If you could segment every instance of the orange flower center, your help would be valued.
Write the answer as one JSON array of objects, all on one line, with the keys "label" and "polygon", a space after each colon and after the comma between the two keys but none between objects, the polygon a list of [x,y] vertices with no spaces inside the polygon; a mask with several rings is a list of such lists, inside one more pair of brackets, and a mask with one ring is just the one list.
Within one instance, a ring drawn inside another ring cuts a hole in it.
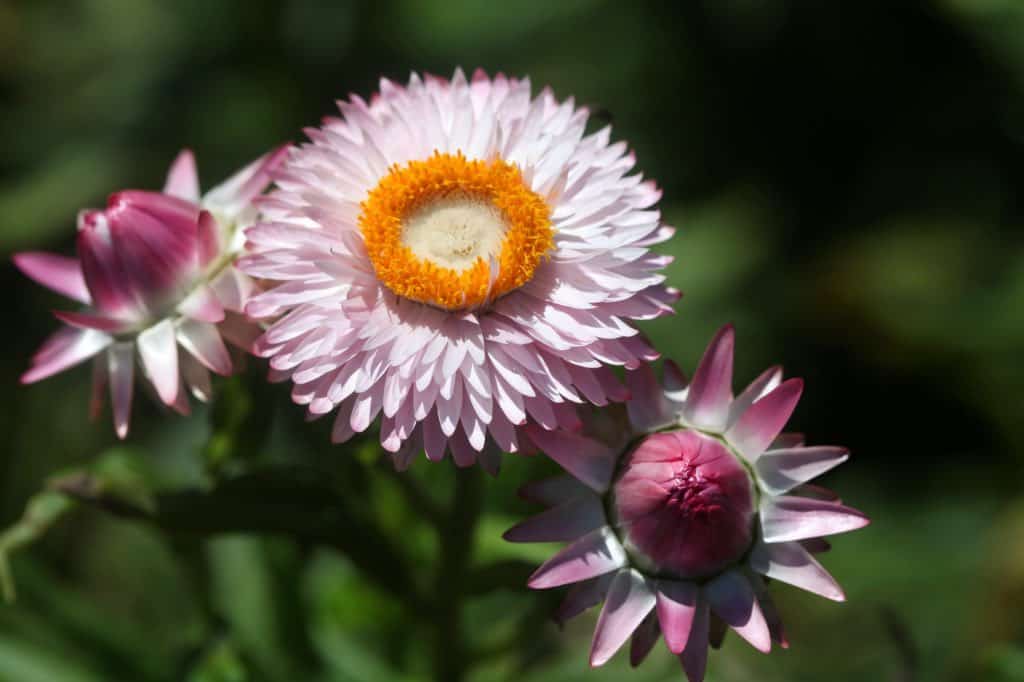
[{"label": "orange flower center", "polygon": [[549,207],[543,199],[526,186],[517,167],[503,161],[468,160],[462,155],[434,153],[429,159],[393,166],[362,203],[359,223],[372,265],[380,281],[400,296],[448,310],[470,309],[483,306],[530,281],[542,259],[554,246]]}]

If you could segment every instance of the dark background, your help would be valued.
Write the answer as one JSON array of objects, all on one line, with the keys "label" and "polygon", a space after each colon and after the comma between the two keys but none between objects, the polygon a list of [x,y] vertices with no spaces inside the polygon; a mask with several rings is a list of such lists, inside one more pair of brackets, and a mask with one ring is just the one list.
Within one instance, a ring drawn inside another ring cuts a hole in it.
[{"label": "dark background", "polygon": [[[709,680],[1024,680],[1024,497],[1021,492],[1024,382],[1024,2],[1013,0],[852,1],[748,0],[631,3],[597,0],[326,2],[80,0],[73,2],[0,2],[0,250],[43,249],[71,252],[75,213],[122,187],[160,187],[169,160],[185,144],[196,150],[204,189],[278,142],[302,140],[301,129],[334,112],[333,99],[374,92],[380,74],[403,81],[411,69],[450,75],[455,65],[526,76],[590,107],[636,150],[639,168],[663,187],[665,220],[681,229],[671,243],[670,283],[686,292],[675,317],[647,326],[661,351],[691,369],[715,328],[732,320],[738,327],[738,383],[777,361],[809,383],[793,423],[814,442],[850,445],[854,458],[825,481],[875,520],[867,530],[839,539],[825,562],[848,589],[848,604],[831,604],[780,585],[777,591],[794,647],[763,658],[733,637],[713,659]],[[44,541],[13,559],[21,599],[0,611],[0,681],[189,680],[417,680],[426,675],[429,647],[404,626],[401,605],[369,589],[341,555],[280,540],[233,537],[189,545],[138,525],[87,512],[59,524]],[[137,401],[132,437],[119,447],[107,422],[86,419],[89,373],[84,367],[28,388],[16,385],[32,351],[56,324],[46,311],[63,303],[7,266],[0,269],[5,296],[7,349],[0,364],[0,428],[4,434],[0,513],[10,523],[49,474],[101,455],[146,462],[166,482],[196,475],[195,452],[209,452],[209,411],[185,419],[163,415],[144,398]],[[535,625],[529,638],[513,638],[476,669],[477,680],[679,680],[679,668],[662,649],[628,679],[623,655],[601,671],[585,671],[591,615],[559,637],[554,624]],[[477,557],[544,558],[548,549],[505,547],[497,534],[529,509],[510,495],[518,482],[550,468],[543,462],[510,461],[502,478],[492,482]],[[512,589],[467,608],[483,639],[501,618],[539,599]],[[276,449],[287,452],[301,423],[284,390],[255,389],[273,406]],[[393,531],[432,559],[412,522]],[[309,456],[316,461],[356,456],[338,449]],[[427,482],[446,475],[418,466],[413,473]],[[258,387],[259,367],[246,380]]]}]

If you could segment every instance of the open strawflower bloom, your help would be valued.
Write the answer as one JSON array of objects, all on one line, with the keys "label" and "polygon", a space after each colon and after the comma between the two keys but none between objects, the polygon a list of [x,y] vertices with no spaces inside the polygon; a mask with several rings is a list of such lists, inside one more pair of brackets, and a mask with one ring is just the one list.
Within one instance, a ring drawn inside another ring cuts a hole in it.
[{"label": "open strawflower bloom", "polygon": [[254,289],[252,280],[232,266],[242,241],[241,229],[257,217],[252,200],[268,186],[272,169],[282,160],[286,148],[280,148],[262,157],[201,197],[195,159],[188,149],[180,153],[172,165],[162,192],[126,190],[111,194],[105,209],[83,211],[78,215],[77,258],[41,252],[15,254],[14,263],[31,279],[82,304],[78,310],[53,313],[66,325],[49,338],[34,356],[30,368],[22,377],[23,384],[39,381],[95,356],[92,409],[94,414],[102,408],[104,394],[109,383],[116,433],[124,439],[129,429],[136,350],[146,379],[163,403],[185,414],[189,409],[184,385],[200,400],[208,400],[211,389],[210,372],[225,375],[232,373],[232,360],[223,338],[247,349],[259,331],[244,318],[243,307]]},{"label": "open strawflower bloom", "polygon": [[679,293],[663,285],[661,270],[670,260],[648,250],[673,234],[660,220],[658,188],[633,171],[634,158],[623,143],[611,143],[609,127],[587,135],[588,111],[545,90],[533,97],[529,81],[476,73],[468,80],[459,69],[451,80],[413,75],[405,86],[384,79],[369,103],[356,96],[339,104],[342,116],[307,132],[311,141],[295,149],[275,176],[276,189],[260,201],[263,220],[247,231],[250,253],[239,262],[246,274],[273,283],[245,307],[252,317],[276,319],[256,345],[258,354],[269,358],[274,377],[294,382],[293,399],[315,417],[334,412],[333,441],[341,442],[366,429],[381,415],[381,442],[402,469],[420,450],[435,461],[450,451],[460,467],[477,462],[496,472],[501,454],[530,447],[521,434],[528,421],[542,431],[577,427],[576,404],[604,405],[628,396],[609,366],[635,367],[658,356],[629,322],[668,314]]},{"label": "open strawflower bloom", "polygon": [[607,417],[586,422],[583,432],[548,432],[530,427],[530,433],[539,446],[571,474],[528,484],[522,495],[551,508],[507,531],[506,539],[515,542],[572,542],[535,572],[528,584],[537,590],[573,584],[556,617],[566,620],[603,601],[590,654],[591,665],[601,666],[631,637],[630,662],[640,664],[662,634],[671,653],[678,654],[690,682],[704,680],[708,645],[718,646],[728,627],[761,651],[768,652],[773,641],[787,647],[779,615],[767,590],[767,578],[785,582],[836,601],[844,600],[842,589],[813,556],[830,547],[822,537],[863,527],[869,522],[861,512],[842,505],[832,492],[806,483],[848,458],[844,447],[806,447],[801,436],[781,433],[803,391],[800,379],[783,380],[780,368],[768,369],[735,398],[732,392],[734,329],[725,326],[713,339],[689,384],[675,366],[666,362],[662,387],[648,365],[630,374],[631,399],[619,424]]}]

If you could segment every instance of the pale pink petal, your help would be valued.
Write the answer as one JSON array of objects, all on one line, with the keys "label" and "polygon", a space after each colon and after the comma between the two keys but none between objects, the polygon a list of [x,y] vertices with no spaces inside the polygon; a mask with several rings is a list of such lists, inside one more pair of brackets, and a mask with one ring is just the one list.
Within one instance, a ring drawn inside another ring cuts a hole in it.
[{"label": "pale pink petal", "polygon": [[738,418],[736,422],[725,434],[728,441],[748,460],[753,461],[766,450],[781,432],[796,406],[799,400],[803,387],[802,379],[795,378],[787,380],[755,402]]},{"label": "pale pink petal", "polygon": [[527,584],[534,589],[546,589],[584,580],[608,573],[626,565],[628,560],[624,550],[612,530],[606,527],[591,532],[565,548],[538,568],[530,578]]},{"label": "pale pink petal", "polygon": [[197,235],[197,256],[199,266],[204,267],[211,263],[219,254],[221,250],[218,224],[213,215],[208,211],[200,211],[196,225]]},{"label": "pale pink petal", "polygon": [[56,292],[85,304],[91,304],[91,298],[78,260],[60,255],[42,252],[24,252],[13,255],[13,260],[17,267],[27,276],[38,283]]},{"label": "pale pink petal", "polygon": [[687,644],[697,611],[699,590],[695,583],[669,580],[661,580],[657,586],[657,616],[668,648],[675,655],[683,652]]},{"label": "pale pink petal", "polygon": [[84,329],[91,329],[114,334],[125,330],[131,326],[124,321],[109,317],[88,312],[52,311],[55,317],[69,325]]},{"label": "pale pink petal", "polygon": [[187,352],[181,351],[179,355],[179,363],[185,381],[194,397],[200,401],[207,402],[211,399],[212,395],[211,377],[209,371]]},{"label": "pale pink petal", "polygon": [[557,542],[574,540],[606,524],[605,512],[601,500],[594,495],[576,497],[518,524],[504,533],[503,538],[510,542]]},{"label": "pale pink petal", "polygon": [[173,321],[166,319],[140,333],[137,338],[137,344],[143,367],[162,401],[168,405],[174,405],[179,393],[178,349]]},{"label": "pale pink petal", "polygon": [[208,192],[202,199],[203,206],[218,209],[231,218],[245,208],[256,196],[264,191],[271,181],[271,175],[287,156],[289,149],[289,145],[282,145],[254,161]]},{"label": "pale pink petal", "polygon": [[646,579],[637,571],[629,569],[618,573],[613,580],[610,587],[594,633],[590,656],[590,664],[594,667],[600,666],[607,662],[632,634],[655,606],[655,596],[648,585]]},{"label": "pale pink petal", "polygon": [[747,579],[738,571],[731,570],[714,579],[704,587],[711,607],[716,615],[720,618],[738,634],[758,650],[767,653],[771,647],[771,636],[766,622],[751,586]]},{"label": "pale pink petal", "polygon": [[232,365],[230,357],[217,329],[213,324],[186,319],[180,323],[177,332],[178,342],[191,354],[205,366],[212,371],[225,376],[230,374],[232,370]]},{"label": "pale pink petal", "polygon": [[848,459],[849,451],[840,447],[816,446],[774,450],[770,450],[762,454],[756,461],[754,467],[764,487],[773,494],[783,494],[804,483],[824,473]]},{"label": "pale pink petal", "polygon": [[725,426],[732,395],[733,354],[735,339],[735,333],[732,325],[726,325],[717,332],[705,352],[690,384],[684,414],[687,422],[695,426],[711,429],[719,429]]},{"label": "pale pink petal", "polygon": [[115,430],[119,439],[124,439],[127,435],[129,427],[131,411],[133,390],[134,350],[133,343],[116,343],[107,350],[108,368]]},{"label": "pale pink petal", "polygon": [[761,543],[756,545],[750,557],[750,568],[768,577],[793,585],[835,601],[845,601],[845,596],[842,589],[835,580],[813,557],[799,542],[769,543]]},{"label": "pale pink petal", "polygon": [[195,203],[199,201],[200,194],[199,179],[194,156],[191,150],[183,149],[171,164],[163,190],[164,193]]},{"label": "pale pink petal", "polygon": [[732,426],[736,421],[755,401],[774,389],[782,382],[782,367],[775,366],[766,370],[760,375],[738,396],[730,404],[728,426]]},{"label": "pale pink petal", "polygon": [[768,498],[761,504],[761,524],[765,542],[772,543],[805,539],[836,534],[851,531],[868,525],[869,521],[862,512],[833,502],[794,496],[785,496],[773,498]]},{"label": "pale pink petal", "polygon": [[50,336],[33,358],[31,368],[20,377],[21,384],[29,384],[44,379],[76,365],[94,356],[113,342],[113,338],[107,334],[93,329],[64,327]]},{"label": "pale pink petal", "polygon": [[604,492],[610,484],[618,453],[607,445],[579,434],[563,431],[549,431],[539,427],[529,426],[527,431],[531,439],[544,453],[557,462],[570,473],[597,492]]},{"label": "pale pink petal", "polygon": [[205,285],[199,285],[178,305],[177,310],[184,315],[200,322],[217,323],[222,322],[225,317],[225,311],[219,300],[212,290]]}]

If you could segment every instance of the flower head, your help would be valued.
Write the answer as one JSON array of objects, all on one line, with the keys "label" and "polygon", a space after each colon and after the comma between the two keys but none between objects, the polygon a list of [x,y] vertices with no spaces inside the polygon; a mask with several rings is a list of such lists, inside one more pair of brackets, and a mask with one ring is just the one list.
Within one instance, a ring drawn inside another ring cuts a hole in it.
[{"label": "flower head", "polygon": [[422,448],[435,461],[451,450],[457,464],[497,468],[499,452],[521,450],[521,428],[529,420],[545,430],[576,425],[576,403],[619,401],[628,395],[607,366],[635,367],[657,355],[628,322],[668,314],[679,293],[664,286],[660,270],[669,260],[647,250],[672,235],[654,208],[661,192],[633,172],[634,159],[622,143],[611,144],[608,127],[587,136],[588,110],[557,100],[547,89],[532,97],[529,82],[476,72],[470,81],[458,70],[451,80],[413,75],[406,86],[384,80],[369,104],[357,96],[339,104],[343,116],[308,132],[311,141],[295,150],[276,177],[277,189],[260,202],[265,220],[247,231],[251,253],[239,262],[249,275],[278,283],[252,300],[246,310],[255,317],[278,318],[257,345],[276,377],[294,381],[293,398],[315,416],[337,411],[332,439],[341,443],[382,415],[381,442],[402,467]]},{"label": "flower head", "polygon": [[145,375],[162,402],[183,413],[189,410],[181,376],[197,398],[205,400],[210,392],[210,371],[230,375],[233,364],[221,336],[243,347],[250,345],[255,335],[241,313],[254,288],[250,279],[231,266],[241,242],[239,230],[257,217],[251,200],[270,184],[269,172],[283,159],[283,147],[255,161],[201,198],[194,158],[189,150],[182,151],[171,166],[163,192],[125,190],[110,195],[106,208],[84,210],[78,215],[77,259],[38,251],[16,254],[13,261],[30,278],[83,304],[79,310],[53,313],[66,325],[48,339],[32,359],[32,367],[21,377],[24,384],[44,379],[101,353],[94,362],[93,412],[100,410],[105,384],[110,384],[115,430],[124,439],[129,427],[136,347]]},{"label": "flower head", "polygon": [[800,436],[781,433],[800,397],[802,383],[797,379],[782,381],[779,367],[766,371],[736,398],[731,392],[734,330],[727,326],[716,335],[689,384],[673,364],[666,363],[664,385],[659,386],[649,366],[631,373],[627,436],[592,430],[578,433],[529,431],[539,446],[571,474],[530,484],[523,491],[524,496],[551,508],[507,531],[506,539],[516,542],[572,541],[570,545],[540,567],[529,581],[537,590],[575,583],[556,616],[563,621],[603,601],[591,651],[591,665],[602,665],[631,637],[631,662],[641,662],[662,634],[670,651],[679,655],[690,682],[703,680],[709,643],[716,646],[728,626],[761,651],[769,651],[772,641],[787,646],[780,619],[766,587],[766,577],[782,581],[837,601],[845,599],[841,588],[812,555],[829,548],[824,536],[857,529],[868,523],[864,514],[840,504],[834,493],[806,483],[848,458],[845,448],[804,446]]}]

